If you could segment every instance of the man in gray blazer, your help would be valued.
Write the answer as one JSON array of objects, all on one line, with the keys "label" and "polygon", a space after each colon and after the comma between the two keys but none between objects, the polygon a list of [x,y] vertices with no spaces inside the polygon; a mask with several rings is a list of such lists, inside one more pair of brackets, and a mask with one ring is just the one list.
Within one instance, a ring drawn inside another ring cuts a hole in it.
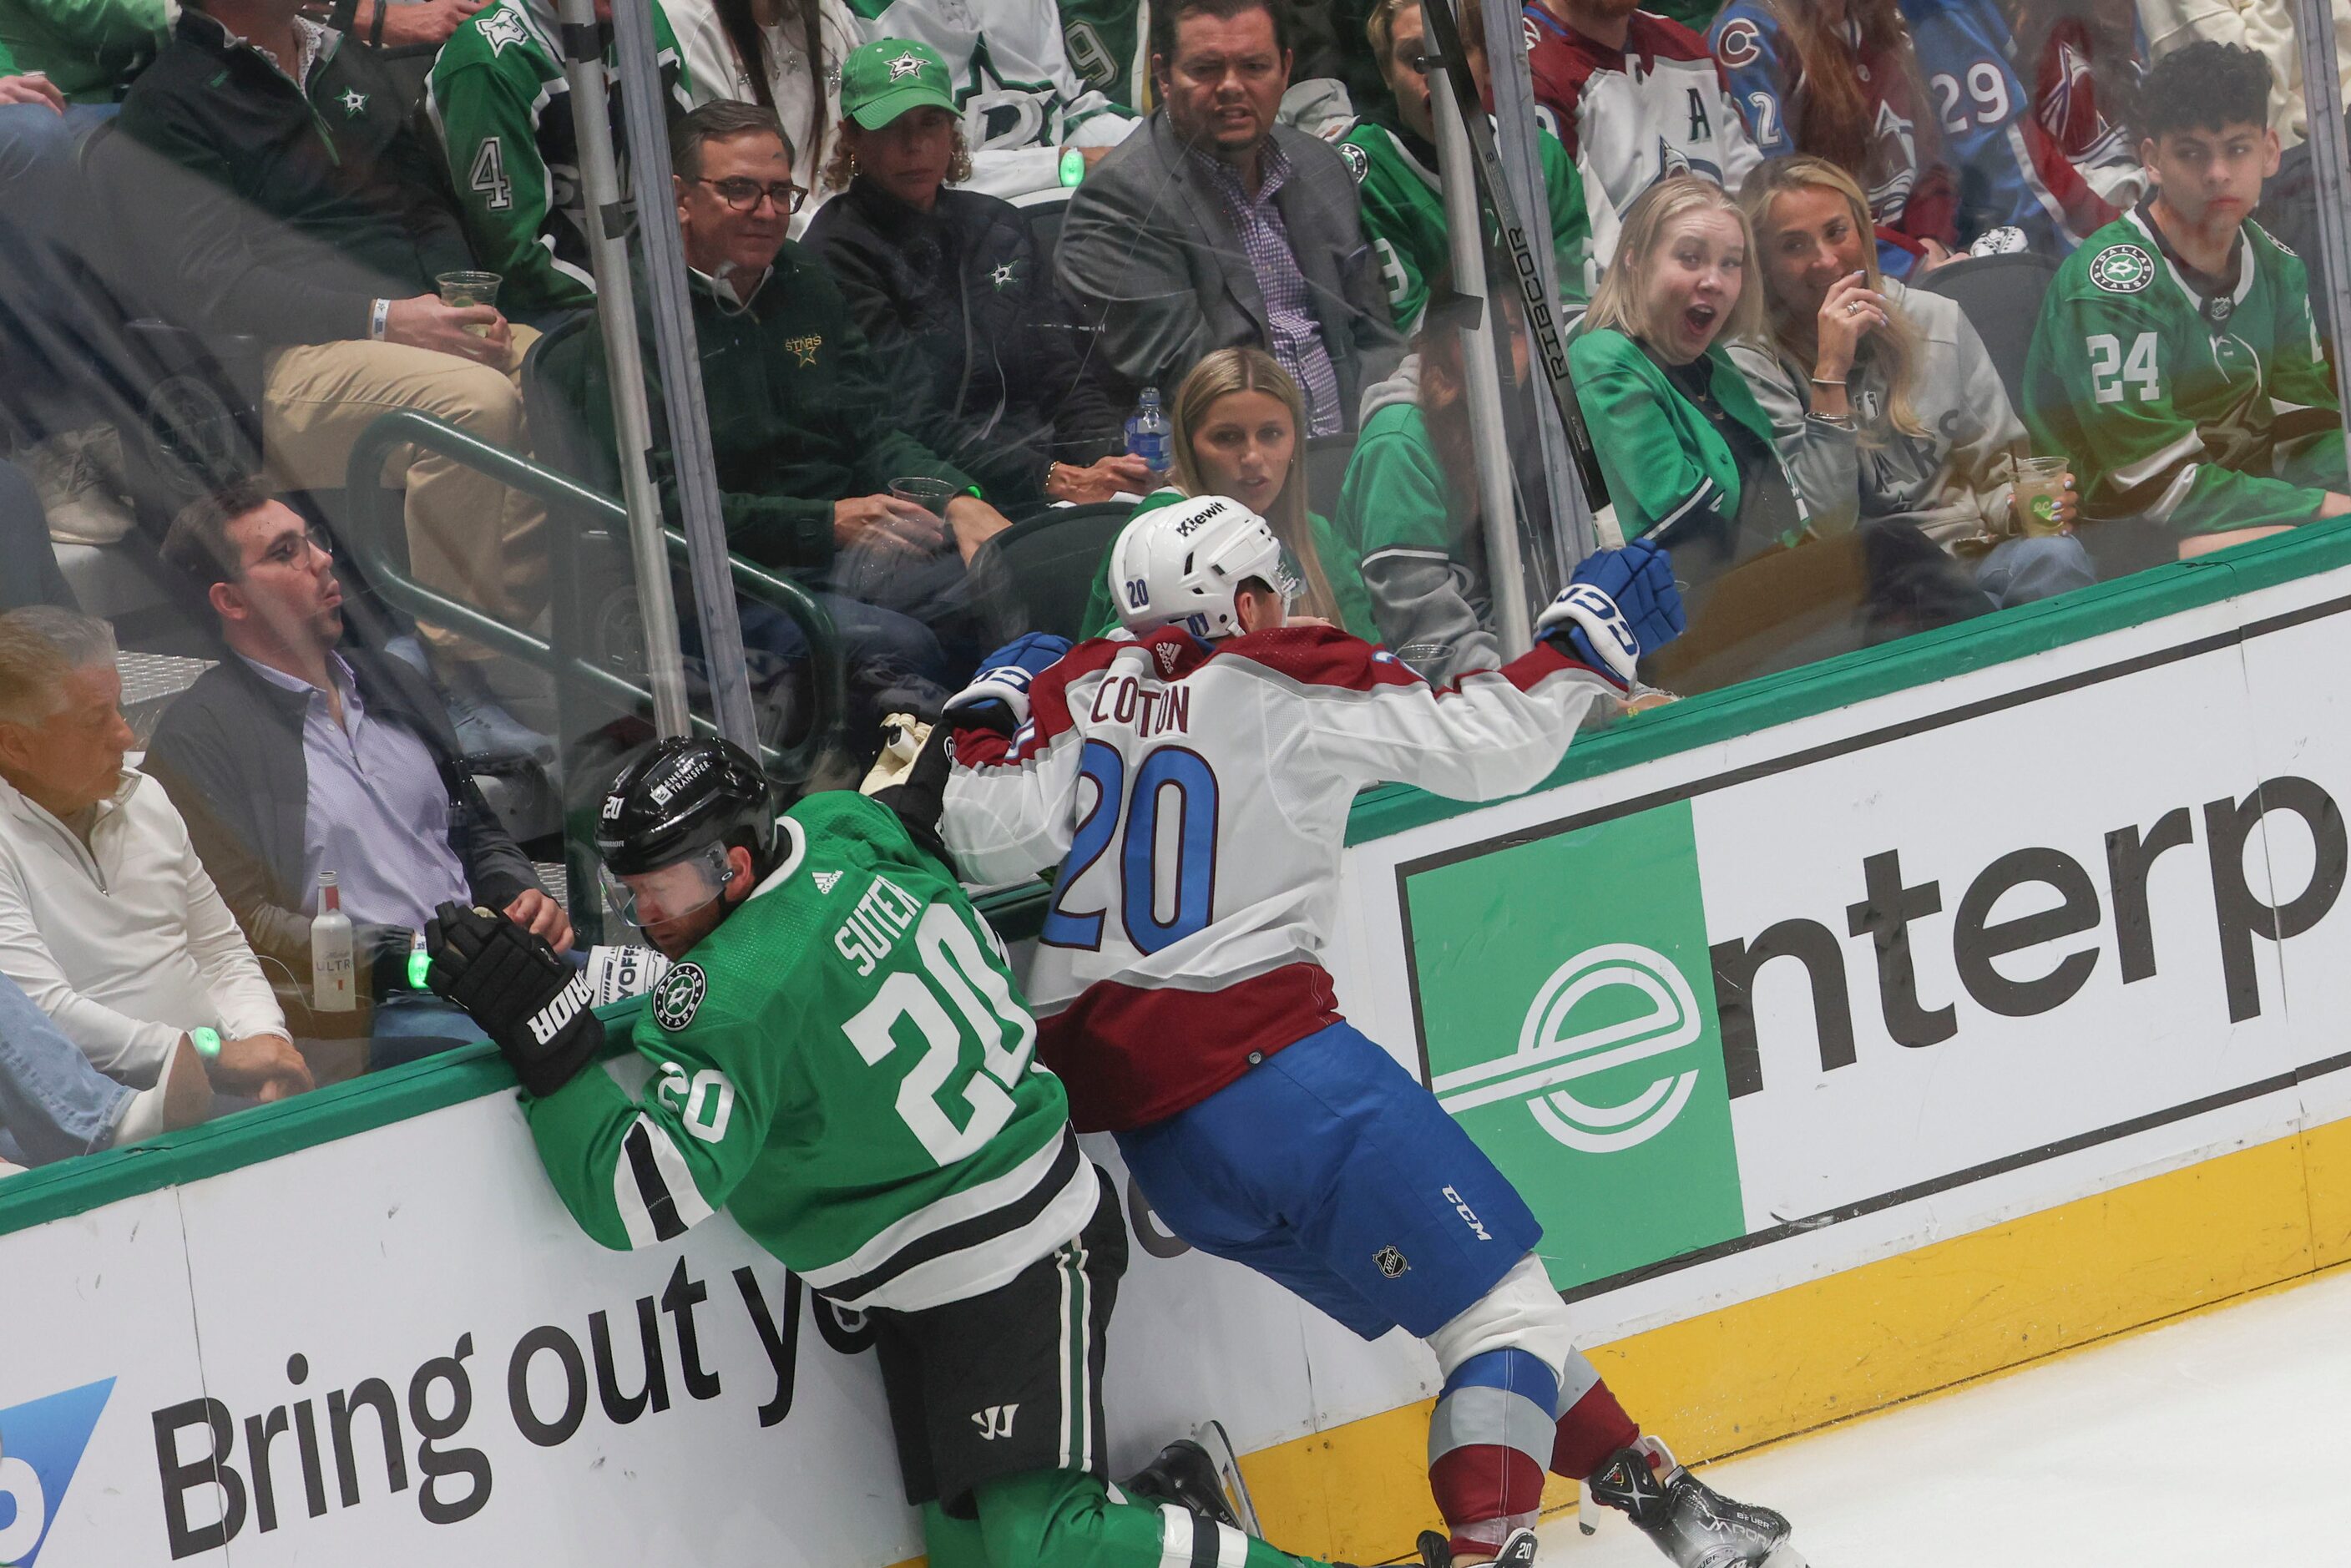
[{"label": "man in gray blazer", "polygon": [[1288,15],[1278,0],[1182,0],[1152,9],[1152,66],[1162,107],[1090,172],[1074,194],[1057,245],[1056,273],[1121,375],[1171,390],[1202,356],[1226,346],[1265,348],[1300,384],[1313,435],[1353,429],[1361,388],[1387,375],[1402,354],[1374,256],[1362,231],[1356,186],[1340,155],[1325,141],[1275,121],[1291,67]]}]

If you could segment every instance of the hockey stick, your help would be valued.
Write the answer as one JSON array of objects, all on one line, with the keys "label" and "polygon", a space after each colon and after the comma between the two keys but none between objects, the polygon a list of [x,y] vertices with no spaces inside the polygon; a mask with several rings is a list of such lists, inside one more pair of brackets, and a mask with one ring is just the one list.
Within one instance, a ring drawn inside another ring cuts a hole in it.
[{"label": "hockey stick", "polygon": [[1498,147],[1468,69],[1451,0],[1423,0],[1424,17],[1437,44],[1438,64],[1447,74],[1473,155],[1478,186],[1497,222],[1525,312],[1530,339],[1560,413],[1587,498],[1605,495],[1591,437],[1570,379],[1566,352],[1550,298],[1545,296],[1531,241],[1503,178]]}]

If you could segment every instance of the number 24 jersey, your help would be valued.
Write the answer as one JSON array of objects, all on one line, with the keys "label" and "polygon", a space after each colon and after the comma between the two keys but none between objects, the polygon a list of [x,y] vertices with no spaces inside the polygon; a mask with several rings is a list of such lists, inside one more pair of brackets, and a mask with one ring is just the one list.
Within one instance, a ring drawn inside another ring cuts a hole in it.
[{"label": "number 24 jersey", "polygon": [[2037,451],[2071,456],[2085,517],[2138,515],[2186,534],[2308,520],[2323,491],[2344,484],[2335,389],[2316,352],[2304,265],[2255,223],[2245,223],[2236,249],[2236,277],[2209,298],[2198,291],[2167,255],[2142,208],[2102,228],[2063,265],[2046,294],[2027,362],[2023,414]]},{"label": "number 24 jersey", "polygon": [[1082,1230],[1100,1197],[1096,1178],[1070,1131],[1061,1083],[1033,1059],[1037,1026],[1019,997],[1001,946],[942,865],[913,844],[894,813],[851,791],[810,795],[778,822],[785,859],[733,915],[668,972],[637,1024],[632,1044],[653,1071],[641,1099],[596,1068],[525,1109],[543,1162],[568,1207],[595,1239],[620,1249],[662,1243],[724,1206],[752,1238],[818,1290],[847,1306],[915,1311],[992,1291]]}]

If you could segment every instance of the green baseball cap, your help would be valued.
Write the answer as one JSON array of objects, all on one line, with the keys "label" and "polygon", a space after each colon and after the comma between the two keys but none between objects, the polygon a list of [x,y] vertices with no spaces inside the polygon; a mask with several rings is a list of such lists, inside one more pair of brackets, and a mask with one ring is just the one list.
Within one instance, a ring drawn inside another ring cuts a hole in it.
[{"label": "green baseball cap", "polygon": [[885,37],[864,45],[852,52],[841,66],[841,109],[868,131],[879,131],[913,109],[934,106],[955,115],[959,112],[950,92],[947,68],[941,56],[924,43]]}]

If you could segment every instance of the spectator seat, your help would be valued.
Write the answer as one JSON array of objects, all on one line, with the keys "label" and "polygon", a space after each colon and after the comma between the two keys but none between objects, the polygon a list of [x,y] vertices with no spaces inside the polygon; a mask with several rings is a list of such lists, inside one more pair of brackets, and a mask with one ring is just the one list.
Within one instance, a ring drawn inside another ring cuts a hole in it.
[{"label": "spectator seat", "polygon": [[1305,455],[1308,505],[1310,510],[1329,518],[1336,515],[1345,474],[1358,438],[1353,432],[1334,435],[1309,437]]},{"label": "spectator seat", "polygon": [[1052,508],[1019,522],[982,545],[970,565],[975,597],[987,620],[990,638],[1001,643],[1029,632],[1044,632],[1077,640],[1091,631],[1082,622],[1102,556],[1131,517],[1134,507],[1123,501]]},{"label": "spectator seat", "polygon": [[2025,252],[1957,260],[1928,274],[1914,286],[1953,300],[1980,334],[2014,408],[2022,409],[2026,360],[2040,317],[2043,298],[2060,267],[2056,258]]}]

